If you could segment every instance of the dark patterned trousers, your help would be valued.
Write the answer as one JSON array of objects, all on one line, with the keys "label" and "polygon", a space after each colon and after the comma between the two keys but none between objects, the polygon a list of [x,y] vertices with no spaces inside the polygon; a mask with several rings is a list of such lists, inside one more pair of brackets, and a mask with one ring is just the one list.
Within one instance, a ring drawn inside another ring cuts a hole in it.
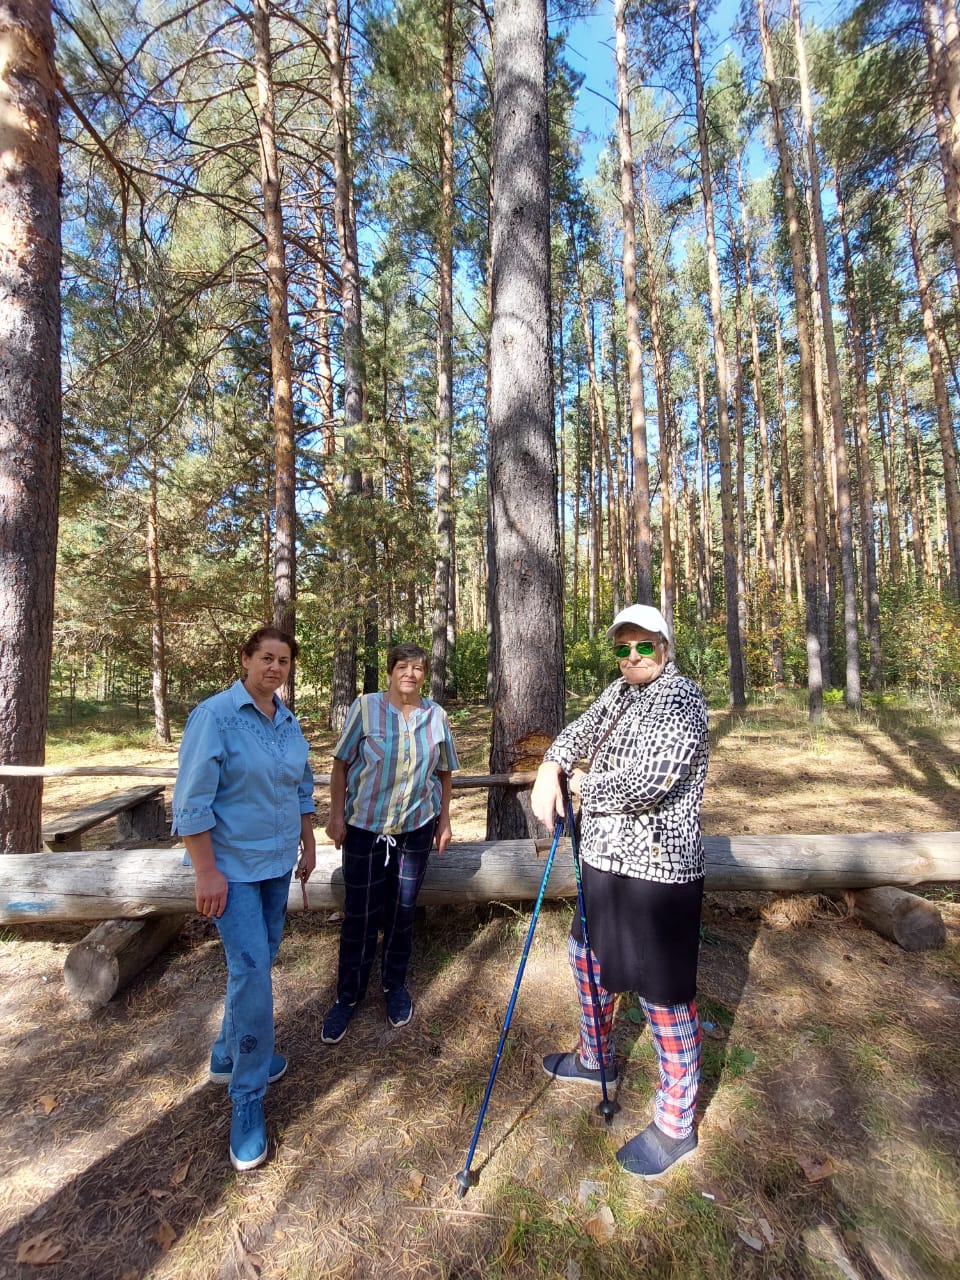
[{"label": "dark patterned trousers", "polygon": [[416,901],[427,866],[436,824],[436,819],[413,831],[386,835],[348,825],[342,853],[345,896],[344,919],[340,935],[337,999],[354,1005],[366,992],[375,956],[379,931],[383,931],[381,974],[384,992],[403,988],[412,951]]},{"label": "dark patterned trousers", "polygon": [[[659,1082],[655,1102],[655,1122],[662,1131],[673,1137],[685,1137],[692,1131],[700,1076],[702,1035],[695,1001],[678,1005],[654,1005],[638,996],[640,1006],[651,1030],[657,1054]],[[599,1069],[601,1057],[606,1071],[612,1071],[615,1060],[612,1031],[615,996],[596,983],[596,991],[599,1010],[599,1039],[592,1003],[587,962],[587,948],[570,936],[568,943],[568,954],[576,985],[580,1008],[579,1056],[584,1066],[592,1070]],[[599,974],[599,965],[593,956],[594,975]]]}]

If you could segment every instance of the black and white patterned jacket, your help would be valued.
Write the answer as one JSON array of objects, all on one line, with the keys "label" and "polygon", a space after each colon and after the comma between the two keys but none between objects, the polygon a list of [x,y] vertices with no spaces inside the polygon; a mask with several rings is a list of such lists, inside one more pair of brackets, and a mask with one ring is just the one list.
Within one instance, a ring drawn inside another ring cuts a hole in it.
[{"label": "black and white patterned jacket", "polygon": [[581,787],[581,850],[583,860],[599,870],[667,883],[684,883],[704,875],[700,811],[708,762],[708,708],[699,686],[681,675],[674,664],[668,662],[660,676],[648,685],[632,685],[620,677],[576,720],[564,729],[545,754],[545,759],[557,762],[566,771],[597,753]]}]

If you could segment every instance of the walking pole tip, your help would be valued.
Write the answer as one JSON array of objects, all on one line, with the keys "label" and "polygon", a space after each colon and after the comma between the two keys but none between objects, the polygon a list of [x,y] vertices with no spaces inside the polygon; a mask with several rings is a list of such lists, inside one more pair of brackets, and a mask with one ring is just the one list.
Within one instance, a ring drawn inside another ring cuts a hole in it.
[{"label": "walking pole tip", "polygon": [[456,1194],[458,1199],[463,1199],[469,1189],[477,1183],[478,1178],[476,1173],[465,1168],[456,1174],[455,1180],[457,1184]]},{"label": "walking pole tip", "polygon": [[608,1126],[612,1124],[613,1119],[620,1109],[619,1104],[614,1100],[607,1098],[598,1103],[597,1108],[597,1112],[601,1115]]}]

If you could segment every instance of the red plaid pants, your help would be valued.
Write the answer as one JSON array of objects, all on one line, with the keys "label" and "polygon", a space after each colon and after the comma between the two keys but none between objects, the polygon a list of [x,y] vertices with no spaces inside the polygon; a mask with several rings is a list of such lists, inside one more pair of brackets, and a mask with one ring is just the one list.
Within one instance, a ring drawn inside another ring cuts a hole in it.
[{"label": "red plaid pants", "polygon": [[[685,1137],[692,1131],[700,1074],[702,1037],[695,1001],[678,1005],[654,1005],[638,996],[640,1006],[652,1033],[657,1054],[659,1081],[655,1103],[655,1122],[662,1131],[673,1137]],[[615,1059],[612,1032],[615,995],[596,983],[595,987],[599,1014],[599,1041],[590,987],[586,948],[571,936],[568,941],[568,954],[576,985],[581,1010],[580,1023],[579,1054],[584,1067],[593,1070],[599,1069],[601,1054],[605,1070],[612,1071]],[[596,958],[592,956],[594,976],[600,973]]]}]

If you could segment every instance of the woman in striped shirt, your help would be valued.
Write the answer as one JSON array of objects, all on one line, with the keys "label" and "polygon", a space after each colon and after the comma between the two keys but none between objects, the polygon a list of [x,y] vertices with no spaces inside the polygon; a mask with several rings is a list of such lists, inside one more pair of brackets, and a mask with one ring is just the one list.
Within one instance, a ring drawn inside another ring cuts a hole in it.
[{"label": "woman in striped shirt", "polygon": [[368,986],[379,934],[382,929],[381,978],[389,1023],[397,1028],[409,1022],[414,1008],[405,982],[412,948],[416,901],[434,840],[441,856],[451,840],[450,807],[452,772],[459,764],[444,708],[419,693],[427,672],[427,654],[418,644],[406,643],[390,648],[387,657],[388,687],[386,692],[362,695],[353,702],[335,750],[330,789],[330,817],[325,832],[342,852],[345,898],[339,953],[337,998],[325,1017],[320,1039],[329,1044],[340,1042]]}]

